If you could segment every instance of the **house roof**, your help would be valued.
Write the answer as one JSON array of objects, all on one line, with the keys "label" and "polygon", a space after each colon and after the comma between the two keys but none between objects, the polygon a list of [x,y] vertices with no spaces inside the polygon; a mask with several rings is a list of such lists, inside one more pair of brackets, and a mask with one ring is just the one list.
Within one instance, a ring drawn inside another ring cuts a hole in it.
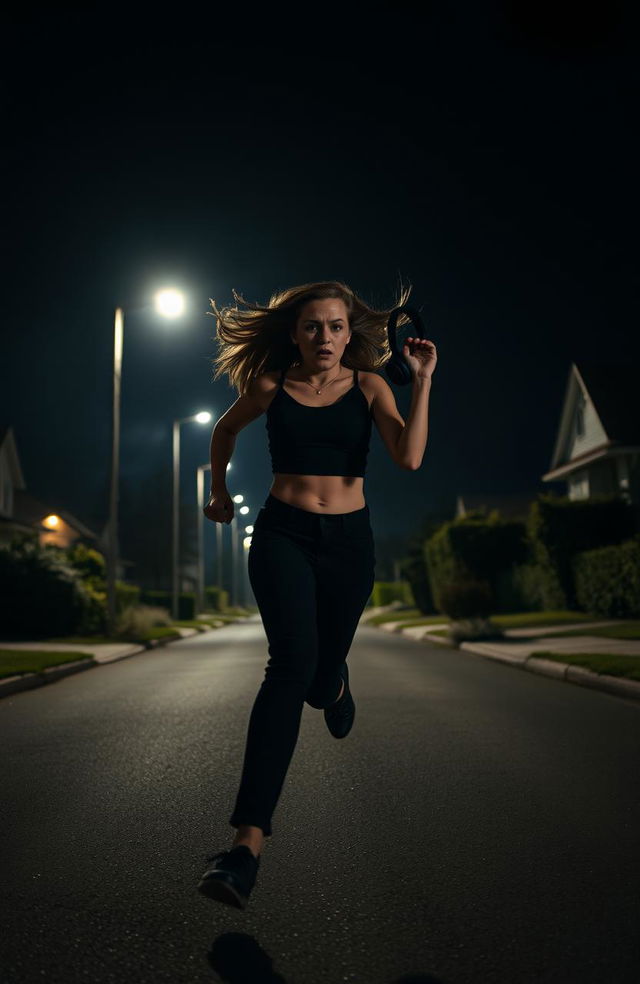
[{"label": "house roof", "polygon": [[94,540],[98,540],[99,536],[68,511],[46,505],[25,490],[16,490],[14,494],[14,519],[31,527],[38,525],[45,517],[53,512],[57,515],[69,526],[82,536]]},{"label": "house roof", "polygon": [[0,425],[0,448],[6,445],[11,471],[11,480],[14,488],[23,489],[27,486],[22,472],[14,436],[11,426]]},{"label": "house roof", "polygon": [[638,367],[631,363],[617,364],[581,360],[574,363],[594,405],[609,440],[621,444],[640,444],[640,387],[638,387]]}]

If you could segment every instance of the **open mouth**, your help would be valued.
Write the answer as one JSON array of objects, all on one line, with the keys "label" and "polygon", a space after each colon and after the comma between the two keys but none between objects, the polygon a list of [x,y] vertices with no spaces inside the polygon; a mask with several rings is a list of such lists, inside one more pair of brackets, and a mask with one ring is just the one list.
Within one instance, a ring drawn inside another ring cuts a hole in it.
[{"label": "open mouth", "polygon": [[316,354],[319,356],[330,356],[331,352],[328,350],[319,350]]}]

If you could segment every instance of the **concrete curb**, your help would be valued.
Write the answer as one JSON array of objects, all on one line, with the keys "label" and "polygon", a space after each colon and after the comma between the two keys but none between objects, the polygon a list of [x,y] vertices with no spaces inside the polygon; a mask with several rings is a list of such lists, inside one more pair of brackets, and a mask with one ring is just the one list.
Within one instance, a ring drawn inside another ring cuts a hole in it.
[{"label": "concrete curb", "polygon": [[418,638],[410,626],[406,633],[396,622],[392,628],[389,622],[370,627],[401,634],[416,641],[427,641],[472,653],[495,661],[566,682],[588,687],[619,696],[640,700],[640,682],[626,678],[597,673],[585,667],[539,657],[504,652],[497,646],[486,643],[461,642],[458,648],[444,637],[431,635],[427,631]]},{"label": "concrete curb", "polygon": [[460,649],[500,662],[566,682],[588,687],[615,695],[640,700],[640,682],[621,677],[617,677],[606,674],[600,674],[581,666],[533,656],[516,657],[502,653],[497,650],[489,652],[475,648],[474,644],[469,642],[460,644]]},{"label": "concrete curb", "polygon": [[0,679],[0,698],[21,691],[38,687],[52,682],[65,676],[89,669],[100,664],[92,657],[85,659],[77,660],[47,668],[38,673],[28,673]]},{"label": "concrete curb", "polygon": [[[162,646],[177,642],[189,636],[202,634],[202,629],[190,629],[178,627],[181,636],[149,640],[148,643],[110,657],[106,660],[102,659],[96,659],[94,655],[89,658],[76,660],[46,668],[42,672],[21,674],[6,678],[0,679],[0,698],[19,692],[39,687],[51,683],[66,676],[102,665],[106,665],[150,650]],[[208,630],[203,631],[215,631],[214,629]]]}]

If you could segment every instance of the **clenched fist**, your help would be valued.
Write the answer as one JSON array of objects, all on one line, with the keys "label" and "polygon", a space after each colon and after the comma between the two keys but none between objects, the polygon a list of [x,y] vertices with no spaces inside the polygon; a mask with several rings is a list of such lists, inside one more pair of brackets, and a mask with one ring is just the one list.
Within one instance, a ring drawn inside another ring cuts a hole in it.
[{"label": "clenched fist", "polygon": [[234,503],[227,491],[215,494],[211,492],[208,502],[203,508],[204,515],[213,522],[223,522],[229,524],[234,517]]}]

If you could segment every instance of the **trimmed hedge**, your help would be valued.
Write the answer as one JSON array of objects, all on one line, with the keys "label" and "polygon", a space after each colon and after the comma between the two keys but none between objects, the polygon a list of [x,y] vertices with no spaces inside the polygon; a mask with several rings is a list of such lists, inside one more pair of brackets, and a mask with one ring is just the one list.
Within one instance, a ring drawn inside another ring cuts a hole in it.
[{"label": "trimmed hedge", "polygon": [[634,508],[618,496],[595,496],[590,499],[571,499],[550,494],[539,494],[537,501],[532,504],[527,521],[527,529],[534,561],[539,565],[543,579],[542,590],[544,608],[581,608],[576,595],[574,580],[574,557],[584,551],[621,543],[636,533]]},{"label": "trimmed hedge", "polygon": [[574,563],[575,592],[579,608],[590,613],[607,617],[631,618],[640,616],[640,533],[620,544],[585,551],[576,556]]},{"label": "trimmed hedge", "polygon": [[395,601],[398,601],[406,605],[415,606],[415,602],[413,596],[410,585],[407,581],[375,581],[372,593],[367,605],[375,607],[388,605]]},{"label": "trimmed hedge", "polygon": [[407,554],[399,563],[399,570],[404,579],[408,582],[412,594],[415,601],[415,605],[422,614],[434,614],[436,610],[434,604],[427,569],[423,541],[415,545],[410,545]]},{"label": "trimmed hedge", "polygon": [[[146,590],[141,592],[140,597],[140,603],[154,607],[162,607],[166,609],[171,613],[172,607],[172,595],[170,591],[156,590]],[[178,620],[193,620],[196,616],[196,596],[194,592],[183,592],[178,594]]]},{"label": "trimmed hedge", "polygon": [[480,513],[473,513],[443,523],[434,535],[426,541],[424,548],[432,595],[436,609],[444,613],[442,592],[459,582],[484,581],[489,584],[493,600],[494,611],[515,611],[522,606],[522,599],[514,584],[512,573],[515,565],[525,562],[529,558],[525,523],[518,521],[501,519],[495,511],[487,517]]},{"label": "trimmed hedge", "polygon": [[223,612],[227,610],[229,606],[229,592],[226,590],[216,585],[205,586],[205,605],[207,610],[211,610],[219,612]]},{"label": "trimmed hedge", "polygon": [[471,618],[487,618],[494,609],[494,596],[489,582],[485,580],[475,580],[467,579],[440,586],[440,601],[444,614],[455,620]]}]

